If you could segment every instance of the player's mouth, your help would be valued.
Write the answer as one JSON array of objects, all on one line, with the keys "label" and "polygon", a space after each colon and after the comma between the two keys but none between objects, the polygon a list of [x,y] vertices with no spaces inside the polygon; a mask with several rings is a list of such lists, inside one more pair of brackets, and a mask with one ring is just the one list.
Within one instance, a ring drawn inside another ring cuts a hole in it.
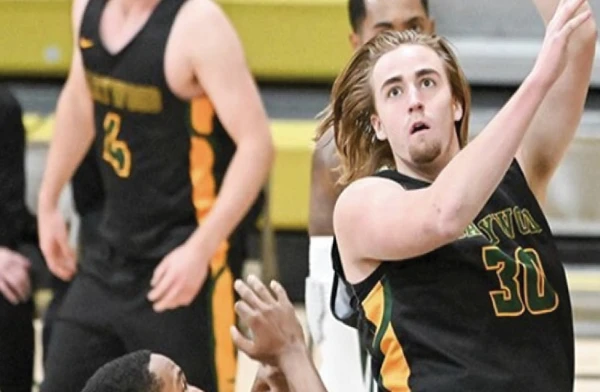
[{"label": "player's mouth", "polygon": [[426,122],[422,121],[417,121],[413,123],[410,128],[410,135],[415,134],[425,130],[429,130],[431,128],[430,127]]}]

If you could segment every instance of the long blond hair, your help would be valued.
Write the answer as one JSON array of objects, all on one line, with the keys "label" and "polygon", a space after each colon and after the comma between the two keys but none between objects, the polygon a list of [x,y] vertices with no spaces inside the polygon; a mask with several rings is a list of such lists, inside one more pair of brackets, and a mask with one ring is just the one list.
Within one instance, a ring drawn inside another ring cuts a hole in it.
[{"label": "long blond hair", "polygon": [[382,56],[404,44],[415,44],[431,47],[443,61],[453,97],[463,108],[463,116],[455,125],[460,147],[464,147],[468,140],[468,132],[471,98],[468,82],[448,41],[441,36],[420,34],[414,31],[385,31],[372,39],[357,50],[345,68],[336,79],[333,87],[329,106],[321,115],[322,119],[317,129],[317,139],[333,126],[337,149],[341,163],[339,169],[341,174],[339,184],[345,185],[359,178],[370,175],[383,166],[395,168],[395,163],[389,142],[376,139],[371,123],[371,115],[376,113],[373,93],[370,80],[373,67]]}]

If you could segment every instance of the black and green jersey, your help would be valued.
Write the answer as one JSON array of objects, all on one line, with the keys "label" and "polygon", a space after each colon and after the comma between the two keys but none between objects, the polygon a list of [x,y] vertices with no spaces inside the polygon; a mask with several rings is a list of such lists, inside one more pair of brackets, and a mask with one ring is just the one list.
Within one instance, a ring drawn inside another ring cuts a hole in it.
[{"label": "black and green jersey", "polygon": [[[359,329],[364,344],[372,354],[372,370],[380,391],[491,392],[551,391],[572,392],[574,372],[574,344],[571,307],[565,273],[557,252],[549,226],[515,159],[498,187],[476,218],[456,241],[415,258],[393,262],[383,262],[369,278],[355,285],[345,283],[339,252],[334,242],[332,254],[337,275],[335,288],[332,295],[332,309],[338,318],[348,321]],[[375,175],[389,179],[410,190],[426,187],[428,183],[391,171],[383,171]]]}]

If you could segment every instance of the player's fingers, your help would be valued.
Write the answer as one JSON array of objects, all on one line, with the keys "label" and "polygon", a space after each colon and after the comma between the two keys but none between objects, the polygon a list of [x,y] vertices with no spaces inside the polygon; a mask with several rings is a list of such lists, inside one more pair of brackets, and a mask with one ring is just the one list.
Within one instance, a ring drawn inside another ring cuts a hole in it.
[{"label": "player's fingers", "polygon": [[158,280],[153,288],[149,292],[147,297],[149,301],[154,302],[159,301],[166,296],[169,290],[173,288],[175,281],[174,283],[175,278],[170,274],[168,268],[161,276],[159,280]]},{"label": "player's fingers", "polygon": [[164,296],[155,302],[153,306],[154,311],[158,313],[168,310],[174,309],[182,305],[182,301],[180,300],[178,291],[176,287],[171,286]]},{"label": "player's fingers", "polygon": [[554,16],[551,21],[555,26],[558,30],[562,30],[568,23],[573,17],[575,13],[587,0],[567,0],[559,4],[556,11]]},{"label": "player's fingers", "polygon": [[280,283],[274,280],[270,283],[271,290],[272,289],[276,296],[278,301],[283,304],[292,306],[291,302],[285,290],[281,285]]},{"label": "player's fingers", "polygon": [[16,264],[17,263],[23,267],[28,268],[30,268],[31,264],[29,260],[24,256],[20,254],[15,252],[13,255],[13,260]]},{"label": "player's fingers", "polygon": [[238,349],[239,349],[247,355],[252,358],[254,357],[254,343],[249,339],[244,336],[235,326],[230,326],[230,333],[234,343]]},{"label": "player's fingers", "polygon": [[15,268],[9,272],[5,279],[6,284],[11,288],[13,293],[16,294],[20,302],[25,302],[29,299],[30,293],[30,282],[29,275],[26,268],[24,268],[21,266],[15,266]]},{"label": "player's fingers", "polygon": [[16,305],[20,302],[18,296],[8,284],[2,279],[0,279],[0,292],[12,305]]},{"label": "player's fingers", "polygon": [[266,286],[262,282],[259,278],[254,275],[250,275],[247,279],[248,284],[252,289],[256,295],[260,298],[261,301],[267,304],[273,304],[275,301],[275,299]]},{"label": "player's fingers", "polygon": [[48,259],[47,265],[50,270],[53,274],[59,278],[64,281],[69,281],[72,279],[73,273],[72,271],[65,267],[59,257],[53,257],[52,259]]},{"label": "player's fingers", "polygon": [[239,279],[234,282],[234,287],[235,291],[239,294],[240,298],[249,306],[255,309],[258,309],[264,306],[262,302],[250,287],[246,283]]},{"label": "player's fingers", "polygon": [[155,269],[151,280],[150,285],[153,287],[157,285],[159,281],[163,279],[164,275],[168,269],[168,261],[167,259],[163,259]]},{"label": "player's fingers", "polygon": [[575,17],[568,22],[561,30],[561,34],[565,34],[567,38],[579,27],[589,19],[592,15],[591,10],[586,10]]},{"label": "player's fingers", "polygon": [[244,300],[240,300],[235,303],[234,308],[236,313],[240,318],[240,320],[249,325],[253,322],[252,321],[256,316],[256,311],[251,308]]}]

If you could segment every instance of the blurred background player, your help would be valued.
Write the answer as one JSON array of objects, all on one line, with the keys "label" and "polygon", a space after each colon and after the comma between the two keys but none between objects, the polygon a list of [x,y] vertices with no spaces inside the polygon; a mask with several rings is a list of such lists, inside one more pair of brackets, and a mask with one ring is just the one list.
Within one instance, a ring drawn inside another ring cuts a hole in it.
[{"label": "blurred background player", "polygon": [[[106,362],[132,351],[147,349],[167,355],[181,366],[192,383],[210,391],[233,391],[236,368],[235,350],[225,328],[234,322],[232,276],[227,264],[228,239],[257,197],[267,177],[273,156],[270,132],[262,104],[235,31],[219,7],[211,1],[175,1],[83,0],[73,3],[74,53],[71,68],[57,105],[55,129],[38,203],[40,242],[51,271],[63,280],[74,279],[61,305],[59,317],[52,334],[42,391],[79,391],[90,376]],[[93,142],[105,196],[100,224],[90,238],[83,238],[85,249],[79,267],[66,241],[66,228],[56,207],[58,195]],[[214,117],[216,113],[236,147],[219,189],[215,172],[221,151],[214,143]]]}]

